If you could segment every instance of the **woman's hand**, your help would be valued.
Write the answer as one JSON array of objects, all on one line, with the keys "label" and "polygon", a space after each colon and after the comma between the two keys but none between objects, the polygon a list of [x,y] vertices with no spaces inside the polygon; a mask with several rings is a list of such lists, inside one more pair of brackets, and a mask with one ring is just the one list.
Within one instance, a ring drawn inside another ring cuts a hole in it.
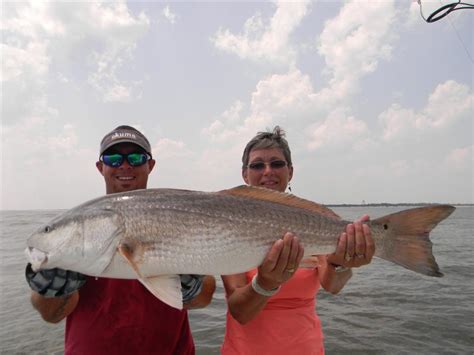
[{"label": "woman's hand", "polygon": [[304,253],[304,248],[299,242],[297,237],[288,231],[282,239],[277,240],[267,254],[263,262],[258,269],[257,281],[258,285],[266,290],[271,290],[276,288],[291,278],[298,267]]},{"label": "woman's hand", "polygon": [[[268,252],[258,270],[256,281],[259,287],[267,291],[271,291],[277,288],[283,283],[292,277],[298,267],[304,252],[303,246],[299,242],[297,237],[290,233],[286,233],[283,238],[276,241]],[[245,324],[254,318],[265,306],[269,298],[262,294],[255,291],[252,284],[247,281],[246,273],[222,276],[227,297],[229,311],[233,318],[242,324]]]},{"label": "woman's hand", "polygon": [[350,268],[355,267],[359,267],[370,263],[375,253],[375,245],[371,235],[370,227],[366,224],[363,223],[369,221],[369,215],[365,215],[354,222],[347,225],[345,232],[341,233],[335,253],[327,255],[327,263],[331,265],[339,265]]}]

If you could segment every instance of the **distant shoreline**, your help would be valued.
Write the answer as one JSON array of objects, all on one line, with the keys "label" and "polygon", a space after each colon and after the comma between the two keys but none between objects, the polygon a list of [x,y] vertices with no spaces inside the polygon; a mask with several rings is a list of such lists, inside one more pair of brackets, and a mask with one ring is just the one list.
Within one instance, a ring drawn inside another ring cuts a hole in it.
[{"label": "distant shoreline", "polygon": [[474,204],[470,203],[367,203],[365,204],[324,204],[325,206],[330,207],[386,207],[409,206],[422,206],[435,205],[446,204],[454,206],[463,206],[470,207],[474,206]]}]

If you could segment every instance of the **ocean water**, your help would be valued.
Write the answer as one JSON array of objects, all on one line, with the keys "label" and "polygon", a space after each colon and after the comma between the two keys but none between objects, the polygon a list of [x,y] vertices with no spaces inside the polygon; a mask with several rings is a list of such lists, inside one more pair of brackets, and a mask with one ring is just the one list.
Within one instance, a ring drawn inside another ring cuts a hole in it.
[{"label": "ocean water", "polygon": [[[322,321],[327,354],[474,354],[474,207],[458,207],[449,218],[441,223],[431,234],[436,258],[445,276],[441,278],[424,277],[382,260],[374,259],[370,265],[354,271],[354,276],[339,295],[333,296],[323,290],[319,292],[317,310]],[[44,322],[29,303],[29,289],[24,279],[24,269],[26,262],[23,252],[27,236],[39,226],[61,211],[1,211],[0,217],[0,354],[61,354],[63,350],[64,322],[54,325]],[[192,329],[198,354],[218,354],[225,330],[225,318],[226,308],[222,285],[219,280],[218,287],[211,305],[205,309],[189,311]],[[351,220],[367,213],[374,218],[400,210],[406,207],[335,207],[335,211],[344,218]]]}]

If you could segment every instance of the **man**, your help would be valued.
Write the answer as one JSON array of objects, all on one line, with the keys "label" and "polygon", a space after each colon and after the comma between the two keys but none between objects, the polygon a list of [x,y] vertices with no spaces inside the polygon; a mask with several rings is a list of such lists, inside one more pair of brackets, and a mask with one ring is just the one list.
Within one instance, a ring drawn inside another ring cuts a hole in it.
[{"label": "man", "polygon": [[[89,277],[73,272],[59,269],[47,270],[34,273],[28,264],[26,272],[27,280],[32,289],[31,302],[46,322],[57,323],[66,317],[65,354],[130,354],[134,353],[151,354],[194,354],[194,346],[186,310],[177,310],[165,304],[156,298],[137,280],[125,280]],[[150,143],[142,133],[130,126],[119,126],[104,137],[101,143],[99,159],[96,163],[97,168],[104,178],[107,194],[147,188],[148,176],[154,168],[155,162],[152,156]],[[215,287],[215,279],[211,276],[181,275],[184,309],[205,307],[210,303]]]}]

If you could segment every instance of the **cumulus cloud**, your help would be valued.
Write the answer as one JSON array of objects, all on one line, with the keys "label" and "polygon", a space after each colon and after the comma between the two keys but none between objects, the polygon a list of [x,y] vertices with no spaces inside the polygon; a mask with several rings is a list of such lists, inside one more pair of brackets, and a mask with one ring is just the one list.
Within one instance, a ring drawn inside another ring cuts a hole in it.
[{"label": "cumulus cloud", "polygon": [[470,169],[471,173],[474,165],[474,145],[469,146],[460,148],[456,148],[450,151],[445,160],[448,166],[455,169],[460,170]]},{"label": "cumulus cloud", "polygon": [[418,115],[411,109],[404,108],[397,104],[392,104],[389,108],[380,114],[379,117],[380,122],[384,125],[383,134],[383,138],[386,140],[390,140],[395,137],[400,136],[409,131],[421,117]]},{"label": "cumulus cloud", "polygon": [[379,115],[379,120],[383,126],[383,138],[386,140],[391,140],[405,135],[414,130],[439,129],[448,126],[462,117],[471,114],[473,109],[474,96],[467,85],[461,84],[449,79],[444,83],[439,84],[428,98],[426,106],[418,112],[412,109],[404,108],[397,104],[394,104]]},{"label": "cumulus cloud", "polygon": [[22,48],[15,47],[1,42],[0,47],[2,58],[2,73],[0,79],[3,82],[20,79],[22,74],[29,77],[33,76],[40,77],[47,73],[51,58],[46,54],[46,47],[44,43],[33,42],[29,42]]},{"label": "cumulus cloud", "polygon": [[149,20],[145,14],[132,15],[124,2],[104,3],[75,2],[71,3],[32,1],[28,3],[10,3],[5,8],[5,21],[2,27],[3,33],[3,53],[5,57],[3,68],[4,81],[30,74],[36,76],[36,81],[49,72],[52,64],[65,70],[81,67],[89,72],[87,82],[99,92],[105,101],[126,101],[131,99],[135,83],[129,83],[119,78],[120,69],[133,58],[133,51],[137,41],[149,29]]},{"label": "cumulus cloud", "polygon": [[294,64],[296,57],[296,51],[290,44],[290,38],[292,33],[298,26],[309,11],[310,1],[306,0],[296,2],[276,1],[276,10],[273,16],[269,21],[265,21],[261,14],[257,13],[246,21],[243,29],[243,33],[239,34],[233,34],[227,29],[219,29],[215,36],[211,39],[216,47],[224,51],[236,54],[241,58],[257,61],[261,60],[281,64]]},{"label": "cumulus cloud", "polygon": [[186,157],[192,155],[192,152],[188,149],[183,141],[166,138],[161,138],[155,145],[152,149],[158,160],[162,160]]},{"label": "cumulus cloud", "polygon": [[[149,28],[148,18],[142,13],[137,15],[132,14],[124,2],[105,3],[75,2],[31,2],[8,2],[2,4],[1,41],[2,68],[1,75],[3,101],[2,114],[2,147],[9,150],[2,157],[2,199],[9,201],[7,208],[15,208],[35,196],[30,206],[40,206],[46,201],[56,205],[66,207],[61,195],[48,196],[44,186],[54,186],[63,191],[70,191],[73,196],[77,189],[70,189],[75,184],[86,184],[89,179],[93,181],[92,186],[97,186],[97,172],[92,163],[97,158],[95,150],[85,150],[80,147],[76,126],[63,119],[65,113],[58,110],[60,103],[50,97],[57,83],[76,89],[89,83],[101,101],[129,101],[138,97],[139,80],[130,82],[121,78],[121,70],[133,59],[136,42]],[[77,202],[84,198],[83,192],[77,192]],[[21,193],[14,186],[23,186]],[[94,187],[87,191],[93,194]],[[57,170],[59,162],[62,168]],[[32,174],[36,178],[31,181]]]},{"label": "cumulus cloud", "polygon": [[170,7],[168,6],[167,6],[163,9],[162,13],[165,18],[172,24],[174,24],[176,23],[177,15],[171,11]]},{"label": "cumulus cloud", "polygon": [[417,123],[418,127],[429,126],[439,128],[449,125],[452,122],[463,115],[470,112],[472,113],[474,96],[467,85],[460,84],[453,80],[449,80],[444,83],[438,85],[430,96],[427,105],[423,111],[422,117]]},{"label": "cumulus cloud", "polygon": [[243,103],[238,99],[230,108],[221,114],[219,119],[217,119],[209,126],[202,129],[201,132],[204,136],[208,136],[214,141],[223,142],[233,138],[239,134],[239,126],[241,123],[241,113],[244,107]]},{"label": "cumulus cloud", "polygon": [[[272,127],[277,124],[284,128],[288,126],[296,126],[306,132],[304,145],[305,149],[316,150],[323,148],[330,149],[339,149],[345,147],[351,147],[357,149],[362,149],[370,143],[370,133],[367,124],[350,113],[350,109],[342,106],[335,107],[333,102],[315,91],[308,76],[303,74],[299,70],[293,69],[285,74],[275,74],[260,80],[251,96],[251,101],[247,116],[241,114],[242,106],[240,101],[223,114],[208,127],[201,132],[218,142],[227,142],[231,140],[241,145],[249,136],[253,136],[258,131]],[[232,117],[231,121],[228,117]]]},{"label": "cumulus cloud", "polygon": [[[259,81],[252,95],[248,115],[241,118],[239,124],[230,124],[224,120],[217,120],[202,132],[212,135],[215,139],[225,139],[242,135],[276,124],[297,124],[304,127],[310,140],[306,147],[311,150],[319,149],[323,146],[335,148],[347,145],[360,148],[370,143],[370,133],[367,124],[351,114],[348,104],[358,89],[362,78],[376,70],[380,60],[390,60],[396,37],[394,27],[397,11],[394,1],[368,2],[350,1],[342,6],[338,14],[326,22],[318,41],[318,50],[325,60],[326,64],[325,72],[329,78],[328,86],[320,85],[320,90],[315,90],[310,77],[291,65],[287,73],[271,75]],[[294,4],[278,2],[276,11],[269,26],[258,13],[246,22],[243,35],[235,35],[221,29],[216,36],[214,43],[218,48],[238,54],[242,58],[256,60],[279,60],[291,64],[296,56],[290,41],[290,34],[309,11],[310,4],[306,2]],[[273,34],[280,32],[284,34],[277,43],[269,40]],[[280,54],[280,50],[291,54],[291,58]]]},{"label": "cumulus cloud", "polygon": [[360,79],[364,76],[375,71],[380,61],[391,59],[393,43],[396,38],[394,29],[397,13],[394,1],[386,1],[370,1],[361,3],[360,1],[350,1],[343,6],[337,16],[327,21],[319,38],[318,52],[324,57],[326,64],[325,71],[329,77],[330,86],[326,89],[331,92],[325,95],[343,98],[357,91]]},{"label": "cumulus cloud", "polygon": [[[31,117],[30,119],[7,126],[2,126],[2,146],[6,148],[2,157],[2,208],[13,209],[31,208],[38,209],[43,209],[49,205],[58,208],[70,208],[76,202],[83,201],[87,196],[91,198],[99,194],[98,174],[93,162],[97,159],[97,152],[89,149],[82,149],[79,144],[77,128],[74,124],[67,123],[52,129],[51,121],[58,119],[54,117],[45,120],[40,117]],[[86,192],[77,186],[89,186]]]},{"label": "cumulus cloud", "polygon": [[294,69],[285,74],[274,74],[259,81],[254,91],[251,95],[250,104],[247,115],[243,114],[244,105],[240,101],[236,102],[208,127],[202,130],[203,134],[210,136],[217,141],[226,141],[232,138],[238,140],[256,133],[256,131],[264,129],[276,124],[284,125],[290,122],[295,122],[299,120],[308,121],[308,118],[314,114],[314,109],[320,103],[319,97],[315,94],[308,76],[302,74],[299,70]]},{"label": "cumulus cloud", "polygon": [[[76,130],[74,125],[67,123],[62,126],[61,130],[56,130],[52,132],[48,129],[49,122],[52,118],[44,120],[45,116],[39,115],[9,126],[2,126],[2,144],[11,152],[2,163],[16,165],[18,169],[21,169],[22,163],[38,168],[42,166],[46,166],[52,162],[62,157],[74,155],[77,148],[78,140]],[[38,154],[42,156],[38,160]]]},{"label": "cumulus cloud", "polygon": [[330,113],[330,114],[324,122],[314,124],[308,127],[308,134],[309,140],[307,147],[311,150],[321,149],[322,148],[343,147],[347,145],[354,146],[364,137],[368,135],[368,128],[365,122],[356,119],[352,116],[348,116],[344,110],[340,109],[337,109]]},{"label": "cumulus cloud", "polygon": [[56,136],[49,137],[47,140],[47,146],[49,150],[57,151],[63,154],[72,152],[76,147],[78,142],[78,138],[73,125],[71,124],[65,124],[62,131]]},{"label": "cumulus cloud", "polygon": [[274,117],[284,116],[294,112],[294,110],[305,110],[310,103],[317,99],[312,86],[309,76],[305,75],[299,70],[294,69],[284,74],[275,74],[261,80],[256,84],[256,89],[252,94],[251,101],[252,109],[254,116],[263,115],[265,112]]}]

